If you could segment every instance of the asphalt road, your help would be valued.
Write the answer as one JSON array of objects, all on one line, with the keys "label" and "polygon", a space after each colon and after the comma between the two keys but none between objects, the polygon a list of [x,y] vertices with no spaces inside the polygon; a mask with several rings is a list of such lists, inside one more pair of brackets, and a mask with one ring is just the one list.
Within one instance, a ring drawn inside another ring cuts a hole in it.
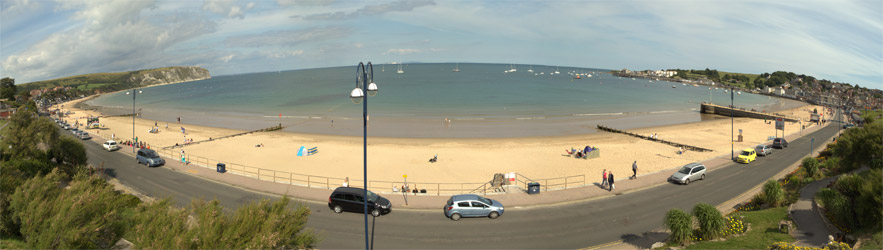
[{"label": "asphalt road", "polygon": [[[455,222],[448,219],[442,213],[442,203],[437,211],[396,210],[394,204],[392,213],[369,221],[376,232],[374,247],[379,249],[400,248],[507,248],[583,248],[620,240],[634,240],[643,236],[645,232],[661,227],[664,215],[671,207],[689,211],[696,203],[703,202],[714,205],[720,204],[758,185],[795,162],[810,151],[810,139],[815,138],[815,146],[825,142],[837,132],[837,123],[832,124],[813,133],[791,142],[788,148],[774,151],[770,156],[761,157],[755,162],[722,167],[708,173],[706,180],[694,182],[687,186],[672,184],[663,185],[637,192],[584,202],[558,206],[520,209],[510,208],[497,220],[465,218]],[[136,164],[132,156],[118,152],[107,152],[97,143],[85,143],[90,165],[99,166],[103,163],[109,174],[117,178],[124,184],[152,197],[171,197],[179,206],[186,206],[192,198],[218,199],[225,208],[236,208],[247,202],[267,198],[274,199],[278,198],[203,179],[161,167],[151,168]],[[364,248],[364,227],[362,214],[352,213],[335,214],[324,203],[303,202],[313,211],[307,226],[321,233],[323,239],[317,248]]]}]

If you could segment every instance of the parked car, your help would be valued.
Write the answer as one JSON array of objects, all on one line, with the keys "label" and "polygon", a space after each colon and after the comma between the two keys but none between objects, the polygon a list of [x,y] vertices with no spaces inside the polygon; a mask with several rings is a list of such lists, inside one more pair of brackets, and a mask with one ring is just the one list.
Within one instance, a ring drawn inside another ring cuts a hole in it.
[{"label": "parked car", "polygon": [[770,154],[772,153],[772,149],[770,146],[766,145],[757,145],[755,148],[757,155],[765,156]]},{"label": "parked car", "polygon": [[103,145],[104,149],[108,151],[112,151],[120,149],[120,148],[116,141],[112,140],[107,140]]},{"label": "parked car", "polygon": [[775,138],[772,145],[773,148],[784,149],[782,148],[788,147],[788,142],[783,138]]},{"label": "parked car", "polygon": [[70,130],[71,128],[69,125],[65,123],[65,124],[62,125],[62,128],[66,130]]},{"label": "parked car", "polygon": [[154,150],[148,149],[138,149],[136,157],[138,163],[147,165],[148,167],[159,166],[164,164],[165,162]]},{"label": "parked car", "polygon": [[687,185],[692,181],[697,180],[705,180],[706,168],[703,164],[697,163],[689,163],[680,169],[669,178],[669,181]]},{"label": "parked car", "polygon": [[71,133],[76,136],[79,134],[80,130],[79,130],[76,128],[72,128],[70,129],[70,133]]},{"label": "parked car", "polygon": [[364,212],[365,201],[367,200],[367,207],[371,215],[376,217],[382,215],[387,214],[391,212],[391,202],[387,199],[374,193],[369,190],[367,193],[368,197],[365,200],[365,189],[349,187],[339,187],[333,191],[333,192],[329,198],[328,205],[335,213],[342,213],[343,211],[360,212]]},{"label": "parked car", "polygon": [[80,131],[75,135],[79,138],[83,140],[87,140],[92,138],[89,134],[89,133],[84,131]]},{"label": "parked car", "polygon": [[746,163],[746,164],[756,160],[756,155],[757,157],[756,151],[752,148],[746,148],[738,155],[736,161],[742,163]]},{"label": "parked car", "polygon": [[459,195],[453,195],[447,202],[444,208],[443,208],[445,216],[455,221],[459,220],[462,217],[487,217],[491,219],[495,219],[502,215],[504,211],[504,206],[498,201],[473,194],[461,194]]}]

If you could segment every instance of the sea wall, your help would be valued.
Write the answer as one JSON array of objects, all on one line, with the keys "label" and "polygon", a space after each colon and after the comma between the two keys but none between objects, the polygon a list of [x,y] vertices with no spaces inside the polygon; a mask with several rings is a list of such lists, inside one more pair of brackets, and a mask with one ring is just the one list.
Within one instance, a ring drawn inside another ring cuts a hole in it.
[{"label": "sea wall", "polygon": [[791,122],[798,122],[798,118],[789,117],[781,114],[773,113],[767,113],[756,111],[748,110],[737,108],[733,108],[707,103],[701,103],[701,113],[714,114],[728,116],[743,117],[748,117],[752,118],[773,120],[777,118],[782,118],[786,121]]}]

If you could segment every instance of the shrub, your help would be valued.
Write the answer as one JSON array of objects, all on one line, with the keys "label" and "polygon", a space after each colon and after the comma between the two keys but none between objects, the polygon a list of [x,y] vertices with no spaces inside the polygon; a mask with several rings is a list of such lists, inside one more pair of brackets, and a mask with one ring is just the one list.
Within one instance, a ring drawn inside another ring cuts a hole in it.
[{"label": "shrub", "polygon": [[849,207],[849,200],[840,193],[835,190],[826,188],[821,188],[817,195],[819,199],[834,223],[838,225],[842,228],[844,226],[853,224],[853,211]]},{"label": "shrub", "polygon": [[808,175],[808,177],[816,177],[816,174],[818,174],[819,166],[818,162],[815,158],[809,157],[807,157],[803,159],[802,164]]},{"label": "shrub", "polygon": [[679,209],[671,209],[666,215],[664,221],[665,226],[671,231],[669,238],[669,242],[675,244],[682,245],[688,242],[692,233],[692,217],[685,212]]},{"label": "shrub", "polygon": [[784,196],[784,192],[780,183],[775,180],[768,180],[763,187],[763,192],[764,202],[772,207],[777,207],[781,205],[785,198]]},{"label": "shrub", "polygon": [[705,203],[699,203],[693,207],[692,214],[697,218],[699,225],[698,236],[703,239],[710,240],[718,237],[724,229],[725,225],[723,216],[721,214],[715,207]]},{"label": "shrub", "polygon": [[746,231],[746,227],[743,220],[734,216],[730,216],[726,218],[725,219],[726,227],[725,231],[722,231],[722,235],[728,235],[741,234],[745,232]]}]

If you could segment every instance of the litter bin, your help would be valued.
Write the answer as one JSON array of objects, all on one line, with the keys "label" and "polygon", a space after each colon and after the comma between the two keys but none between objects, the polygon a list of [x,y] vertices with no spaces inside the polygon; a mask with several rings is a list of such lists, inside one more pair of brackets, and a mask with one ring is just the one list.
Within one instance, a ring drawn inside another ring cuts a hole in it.
[{"label": "litter bin", "polygon": [[528,183],[528,188],[527,193],[530,194],[539,194],[540,192],[540,184],[536,182],[530,182],[532,183]]},{"label": "litter bin", "polygon": [[226,172],[226,168],[224,163],[218,163],[217,166],[217,172],[220,173],[224,173]]}]

